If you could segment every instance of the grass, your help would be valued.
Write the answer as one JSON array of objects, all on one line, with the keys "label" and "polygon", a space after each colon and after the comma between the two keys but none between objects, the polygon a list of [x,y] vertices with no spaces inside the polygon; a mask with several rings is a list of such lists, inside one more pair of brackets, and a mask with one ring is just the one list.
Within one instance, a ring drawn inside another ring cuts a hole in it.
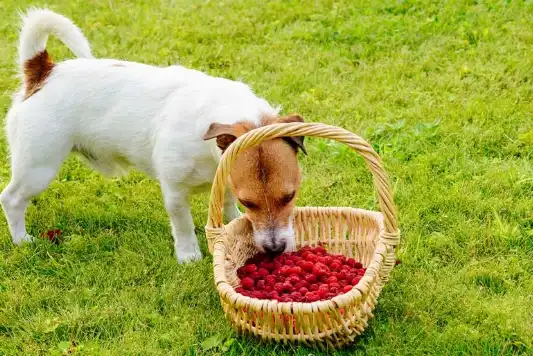
[{"label": "grass", "polygon": [[[374,320],[354,346],[336,354],[400,355],[501,354],[533,354],[533,60],[532,1],[315,1],[304,4],[294,1],[136,1],[49,1],[49,7],[70,17],[83,29],[98,57],[113,57],[160,65],[178,63],[217,75],[243,80],[271,102],[283,105],[285,112],[299,112],[307,119],[342,126],[367,138],[381,155],[393,182],[403,238],[399,257],[403,260],[380,297]],[[29,232],[35,235],[52,228],[62,228],[67,240],[58,247],[43,241],[20,248],[12,246],[4,218],[0,220],[0,355],[59,354],[69,349],[76,354],[227,354],[240,355],[319,354],[313,350],[273,344],[265,345],[237,337],[225,321],[212,281],[211,256],[190,265],[175,264],[169,226],[157,184],[137,172],[119,180],[106,180],[71,157],[49,188],[30,206],[27,217]],[[305,177],[298,205],[345,205],[376,209],[371,179],[360,159],[342,146],[312,138],[308,142],[309,156],[302,159]],[[17,87],[15,59],[17,10],[33,5],[44,5],[44,1],[4,0],[0,20],[0,117],[4,117],[10,104],[10,95]],[[193,212],[202,249],[206,253],[204,230],[208,195],[194,197]],[[10,179],[6,142],[0,139],[0,188]],[[49,52],[58,60],[71,56],[65,47],[52,39]]]}]

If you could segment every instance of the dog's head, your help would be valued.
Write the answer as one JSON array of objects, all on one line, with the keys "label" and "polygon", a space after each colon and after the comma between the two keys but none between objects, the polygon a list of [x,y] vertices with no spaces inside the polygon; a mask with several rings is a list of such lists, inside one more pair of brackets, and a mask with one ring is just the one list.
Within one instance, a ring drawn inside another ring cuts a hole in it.
[{"label": "dog's head", "polygon": [[[302,137],[286,137],[263,142],[257,146],[246,149],[238,155],[229,173],[232,192],[244,207],[248,218],[252,224],[255,243],[260,250],[269,253],[280,253],[291,250],[295,242],[292,217],[292,213],[301,181],[301,175],[298,163],[297,153],[299,149],[306,153]],[[216,137],[218,147],[223,151],[238,137],[256,127],[252,123],[245,122],[229,125],[213,123],[204,136],[205,141]],[[302,118],[297,114],[283,117],[265,118],[260,125],[266,125],[278,123],[303,122]]]}]

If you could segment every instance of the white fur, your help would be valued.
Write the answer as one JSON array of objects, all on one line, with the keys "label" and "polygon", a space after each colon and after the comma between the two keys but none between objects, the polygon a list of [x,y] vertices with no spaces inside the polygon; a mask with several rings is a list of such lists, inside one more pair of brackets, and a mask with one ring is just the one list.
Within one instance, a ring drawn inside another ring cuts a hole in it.
[{"label": "white fur", "polygon": [[22,67],[25,62],[46,49],[46,45],[49,35],[53,34],[61,40],[77,57],[86,58],[92,58],[90,47],[87,40],[79,28],[75,25],[68,18],[48,10],[42,9],[34,9],[29,11],[23,16],[19,44],[19,62]]},{"label": "white fur", "polygon": [[[11,154],[12,178],[0,197],[14,243],[18,244],[33,239],[26,232],[24,214],[30,199],[42,192],[55,177],[62,163],[72,150],[85,155],[91,165],[105,175],[121,174],[131,167],[135,167],[157,179],[161,185],[166,209],[170,217],[177,259],[181,262],[201,258],[188,201],[189,194],[210,186],[220,158],[220,151],[213,140],[205,142],[202,137],[212,122],[230,124],[244,120],[258,124],[262,115],[277,115],[278,110],[272,107],[263,99],[257,97],[248,86],[242,83],[209,76],[200,72],[179,66],[162,68],[111,59],[92,59],[87,41],[80,30],[69,20],[48,10],[37,10],[29,13],[25,20],[20,43],[20,60],[26,60],[45,48],[48,33],[57,34],[80,58],[58,63],[41,89],[24,101],[24,88],[17,95],[7,116],[6,132]],[[233,197],[228,191],[224,210],[230,219],[240,214]]]},{"label": "white fur", "polygon": [[291,217],[286,227],[280,226],[270,229],[257,229],[254,227],[253,239],[256,246],[263,252],[265,252],[265,248],[271,251],[280,252],[284,252],[293,251],[295,246],[293,222],[293,217]]}]

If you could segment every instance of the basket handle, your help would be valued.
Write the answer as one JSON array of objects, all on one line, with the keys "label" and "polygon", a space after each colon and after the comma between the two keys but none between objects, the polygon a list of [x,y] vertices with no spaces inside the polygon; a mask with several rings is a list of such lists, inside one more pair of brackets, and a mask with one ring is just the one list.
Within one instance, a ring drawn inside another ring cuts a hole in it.
[{"label": "basket handle", "polygon": [[239,137],[231,144],[223,154],[215,175],[211,192],[206,231],[210,234],[223,228],[223,216],[224,194],[230,168],[238,154],[245,149],[257,145],[263,141],[281,137],[298,136],[305,136],[327,138],[346,144],[360,154],[364,159],[373,176],[373,180],[378,196],[380,208],[384,221],[384,230],[381,236],[381,241],[389,245],[396,246],[401,242],[398,228],[396,208],[394,204],[388,177],[382,166],[380,157],[366,141],[356,134],[342,128],[319,123],[284,123],[268,125],[254,129]]}]

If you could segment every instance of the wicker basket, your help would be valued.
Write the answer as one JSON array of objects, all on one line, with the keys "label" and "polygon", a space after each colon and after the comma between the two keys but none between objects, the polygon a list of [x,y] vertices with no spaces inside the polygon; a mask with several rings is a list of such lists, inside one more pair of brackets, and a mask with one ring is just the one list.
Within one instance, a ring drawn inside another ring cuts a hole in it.
[{"label": "wicker basket", "polygon": [[[214,278],[226,317],[239,333],[252,334],[264,339],[287,342],[298,342],[312,346],[336,348],[351,343],[367,326],[381,289],[395,264],[395,247],[399,244],[400,236],[397,224],[397,217],[387,176],[381,165],[379,157],[369,144],[360,137],[344,129],[317,123],[290,123],[271,125],[255,129],[237,139],[227,150],[223,156],[217,171],[212,188],[206,232],[209,247],[214,259]],[[237,293],[234,288],[240,284],[236,271],[247,259],[259,252],[253,243],[250,223],[243,217],[236,219],[224,226],[222,218],[224,194],[230,166],[239,152],[263,141],[284,136],[312,136],[332,139],[346,144],[361,155],[372,173],[379,200],[381,212],[344,207],[312,207],[296,208],[294,218],[297,248],[307,245],[315,246],[320,243],[330,252],[341,253],[360,261],[367,269],[365,275],[351,291],[328,300],[309,303],[284,303],[271,300],[262,300],[250,298]]]}]

